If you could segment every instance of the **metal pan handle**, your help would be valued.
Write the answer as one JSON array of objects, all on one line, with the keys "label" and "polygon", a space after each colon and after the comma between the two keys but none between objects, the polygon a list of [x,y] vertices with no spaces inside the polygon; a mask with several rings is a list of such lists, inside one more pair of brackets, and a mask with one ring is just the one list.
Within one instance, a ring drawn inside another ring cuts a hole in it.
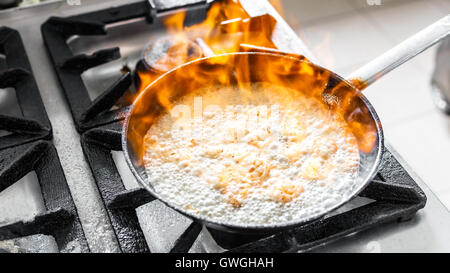
[{"label": "metal pan handle", "polygon": [[360,90],[364,89],[375,81],[394,69],[417,55],[436,43],[443,39],[450,34],[450,15],[448,15],[429,26],[378,57],[357,70],[348,76],[347,79],[356,85]]}]

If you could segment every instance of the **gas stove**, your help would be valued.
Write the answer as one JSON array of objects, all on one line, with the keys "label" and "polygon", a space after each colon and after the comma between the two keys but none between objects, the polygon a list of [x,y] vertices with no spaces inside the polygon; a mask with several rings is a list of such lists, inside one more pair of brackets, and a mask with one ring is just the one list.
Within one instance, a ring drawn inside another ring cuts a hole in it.
[{"label": "gas stove", "polygon": [[[388,226],[400,229],[417,221],[416,213],[425,207],[428,196],[435,213],[445,213],[445,208],[435,209],[438,204],[434,196],[406,165],[390,146],[386,149],[378,175],[359,196],[338,210],[318,221],[283,232],[254,236],[225,233],[205,227],[163,205],[137,184],[126,164],[121,147],[121,121],[129,106],[121,98],[135,94],[136,90],[135,68],[147,43],[165,35],[164,18],[182,10],[186,11],[186,24],[194,24],[204,19],[212,1],[97,1],[93,0],[76,6],[60,1],[47,4],[44,12],[37,13],[35,8],[21,9],[14,13],[0,13],[0,24],[9,25],[0,29],[0,53],[5,56],[0,72],[1,88],[9,91],[0,93],[0,105],[9,105],[0,110],[0,211],[7,211],[0,218],[0,250],[14,252],[185,252],[260,252],[333,251],[332,245],[352,237],[364,247],[378,241],[368,232]],[[306,47],[267,1],[242,0],[241,4],[252,18],[269,13],[277,22],[272,38],[277,50],[303,55],[317,63]],[[13,100],[19,110],[9,109]],[[428,218],[439,219],[439,214]]]}]

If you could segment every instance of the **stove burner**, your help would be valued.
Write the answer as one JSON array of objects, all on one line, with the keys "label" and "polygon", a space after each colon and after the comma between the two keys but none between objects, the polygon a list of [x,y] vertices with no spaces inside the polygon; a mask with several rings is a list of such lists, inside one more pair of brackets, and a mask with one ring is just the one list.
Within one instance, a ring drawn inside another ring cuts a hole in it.
[{"label": "stove burner", "polygon": [[[190,40],[175,41],[169,37],[165,38],[159,39],[149,45],[145,51],[144,49],[143,59],[147,69],[151,70],[157,73],[164,73],[179,65],[180,65],[194,59],[202,57],[202,50],[197,44]],[[179,59],[180,56],[186,56],[186,59]],[[169,52],[169,49],[171,49],[176,52]]]},{"label": "stove burner", "polygon": [[175,40],[170,37],[164,37],[155,40],[146,46],[143,52],[141,60],[137,62],[135,70],[134,79],[136,84],[141,91],[141,86],[147,86],[156,78],[169,71],[177,66],[202,57],[203,53],[201,47],[193,41],[188,39],[182,38]]},{"label": "stove burner", "polygon": [[13,133],[0,138],[0,193],[4,190],[15,183],[32,170],[36,172],[39,182],[46,212],[38,215],[32,220],[24,222],[20,221],[0,227],[0,240],[5,240],[37,234],[52,235],[55,239],[60,251],[64,252],[75,251],[88,252],[89,248],[72,198],[55,148],[50,141],[52,137],[51,127],[37,86],[19,33],[13,29],[2,27],[0,31],[0,53],[5,55],[8,69],[0,74],[0,88],[14,87],[19,105],[24,117],[16,117],[0,115],[0,129]]}]

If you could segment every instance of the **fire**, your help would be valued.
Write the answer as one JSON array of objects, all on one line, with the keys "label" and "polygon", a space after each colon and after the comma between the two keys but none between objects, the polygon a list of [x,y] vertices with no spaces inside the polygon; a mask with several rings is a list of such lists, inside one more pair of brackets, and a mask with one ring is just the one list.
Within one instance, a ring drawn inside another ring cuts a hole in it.
[{"label": "fire", "polygon": [[[304,57],[278,51],[271,39],[277,21],[268,14],[255,17],[250,17],[237,0],[225,0],[212,4],[204,21],[192,26],[184,26],[185,13],[178,13],[168,17],[165,22],[169,36],[165,51],[159,59],[153,60],[146,59],[144,68],[138,70],[140,82],[138,90],[140,94],[132,112],[133,117],[130,122],[127,137],[139,164],[143,164],[142,158],[144,153],[143,139],[149,128],[161,113],[172,110],[179,98],[194,93],[203,87],[211,85],[238,86],[249,96],[253,96],[249,87],[252,82],[265,82],[295,90],[317,99],[317,106],[327,111],[333,111],[347,121],[349,128],[356,137],[360,151],[370,153],[377,142],[377,125],[370,119],[369,110],[365,107],[355,87],[327,70],[312,64]],[[241,54],[227,54],[239,52]]]},{"label": "fire", "polygon": [[[175,67],[200,57],[209,56],[242,51],[241,45],[249,45],[261,48],[269,48],[276,49],[271,38],[277,21],[271,16],[267,14],[255,17],[250,17],[237,0],[225,0],[213,3],[208,12],[205,20],[198,24],[188,27],[184,26],[184,21],[186,16],[186,12],[177,13],[168,17],[164,21],[172,45],[160,59],[154,62],[146,60],[146,69],[141,70],[139,74],[140,82],[139,91],[143,90],[152,82],[161,75]],[[215,59],[215,61],[224,63],[227,62],[227,57]],[[203,52],[200,54],[192,54],[192,51],[198,52],[198,47]]]}]

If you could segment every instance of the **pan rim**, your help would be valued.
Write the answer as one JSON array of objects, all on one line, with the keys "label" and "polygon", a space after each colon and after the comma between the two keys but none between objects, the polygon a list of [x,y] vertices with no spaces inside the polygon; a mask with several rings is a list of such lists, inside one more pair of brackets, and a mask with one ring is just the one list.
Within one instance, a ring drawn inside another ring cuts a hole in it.
[{"label": "pan rim", "polygon": [[[384,136],[381,122],[374,108],[367,98],[361,92],[360,95],[362,100],[367,107],[376,124],[378,140],[376,146],[378,148],[374,164],[361,184],[352,191],[349,195],[340,202],[320,212],[307,217],[274,224],[240,224],[223,222],[200,215],[195,214],[183,208],[172,203],[161,196],[147,185],[144,178],[138,172],[133,163],[128,150],[128,142],[127,137],[128,127],[134,108],[144,94],[154,85],[161,80],[167,75],[178,69],[192,64],[198,62],[202,62],[208,59],[224,56],[237,55],[265,55],[290,59],[301,62],[307,62],[291,56],[272,53],[260,52],[238,52],[234,53],[228,53],[201,58],[186,63],[176,67],[165,73],[159,77],[140,92],[126,113],[122,128],[122,147],[127,164],[134,176],[143,187],[153,196],[167,206],[197,222],[201,222],[208,226],[213,226],[219,229],[226,229],[232,231],[240,231],[244,230],[258,232],[268,232],[276,230],[288,229],[306,224],[320,219],[339,208],[350,201],[360,193],[373,179],[376,175],[379,168],[384,150]],[[316,64],[312,65],[330,72],[335,77],[343,81],[352,86],[354,86],[345,79],[331,71]]]}]

